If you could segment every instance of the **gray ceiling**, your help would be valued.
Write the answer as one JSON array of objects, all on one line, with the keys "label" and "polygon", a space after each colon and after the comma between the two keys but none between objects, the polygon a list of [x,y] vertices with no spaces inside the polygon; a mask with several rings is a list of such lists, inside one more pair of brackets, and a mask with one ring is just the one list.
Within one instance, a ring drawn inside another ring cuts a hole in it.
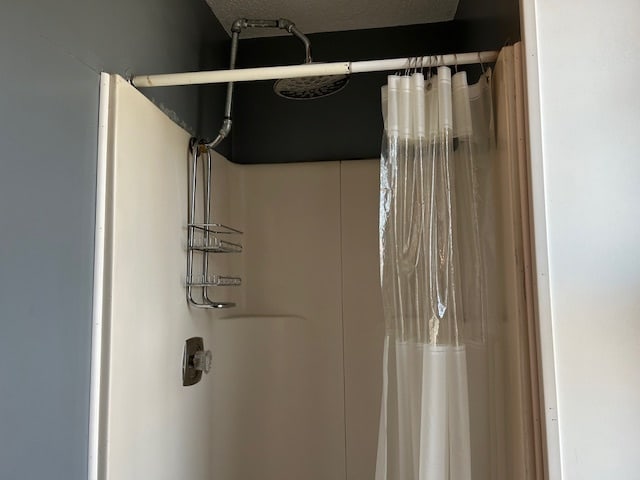
[{"label": "gray ceiling", "polygon": [[[276,19],[284,17],[294,22],[299,29],[305,33],[329,32],[377,28],[448,21],[454,18],[459,0],[207,0],[217,18],[228,32],[233,21],[239,18],[262,19]],[[287,33],[276,29],[251,29],[243,32],[243,38],[280,35]]]}]

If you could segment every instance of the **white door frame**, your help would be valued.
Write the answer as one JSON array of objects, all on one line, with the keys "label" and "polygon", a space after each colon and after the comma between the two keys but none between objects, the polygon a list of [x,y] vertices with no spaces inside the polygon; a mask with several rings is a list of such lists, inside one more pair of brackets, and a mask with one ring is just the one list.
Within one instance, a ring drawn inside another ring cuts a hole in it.
[{"label": "white door frame", "polygon": [[557,414],[556,367],[551,309],[551,293],[549,279],[549,262],[544,180],[540,94],[535,1],[520,0],[520,8],[525,70],[526,94],[525,104],[528,135],[528,149],[530,160],[530,171],[535,271],[539,350],[539,358],[541,374],[542,397],[545,445],[545,467],[548,480],[562,480],[560,438]]}]

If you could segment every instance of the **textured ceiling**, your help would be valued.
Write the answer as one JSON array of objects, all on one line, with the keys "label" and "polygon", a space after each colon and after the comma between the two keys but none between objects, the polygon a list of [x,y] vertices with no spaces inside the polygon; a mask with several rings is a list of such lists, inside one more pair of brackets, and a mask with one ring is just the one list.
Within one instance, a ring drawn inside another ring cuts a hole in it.
[{"label": "textured ceiling", "polygon": [[[456,12],[459,0],[207,0],[217,18],[229,33],[232,22],[238,18],[261,19],[271,19],[286,18],[294,22],[303,33],[311,33],[353,30],[430,23],[452,20]],[[242,38],[280,35],[287,34],[280,29],[246,29],[242,33]]]}]

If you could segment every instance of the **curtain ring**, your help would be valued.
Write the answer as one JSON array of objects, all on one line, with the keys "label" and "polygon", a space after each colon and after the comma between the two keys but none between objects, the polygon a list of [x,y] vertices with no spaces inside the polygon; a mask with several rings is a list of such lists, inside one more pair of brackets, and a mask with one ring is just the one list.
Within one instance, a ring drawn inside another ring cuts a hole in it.
[{"label": "curtain ring", "polygon": [[405,70],[405,74],[406,76],[410,76],[414,57],[409,57],[407,66]]},{"label": "curtain ring", "polygon": [[[427,59],[428,60],[427,73],[426,77],[427,83],[430,81],[431,77],[431,56],[428,56]],[[424,58],[423,59],[424,61]]]},{"label": "curtain ring", "polygon": [[486,75],[486,73],[483,62],[482,61],[480,52],[477,53],[478,57],[478,61],[479,61],[483,76],[484,75]]}]

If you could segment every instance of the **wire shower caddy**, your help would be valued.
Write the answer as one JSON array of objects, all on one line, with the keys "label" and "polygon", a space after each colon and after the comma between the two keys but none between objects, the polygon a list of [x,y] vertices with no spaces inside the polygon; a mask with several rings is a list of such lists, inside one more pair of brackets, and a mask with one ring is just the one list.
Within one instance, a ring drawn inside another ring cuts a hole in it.
[{"label": "wire shower caddy", "polygon": [[[210,256],[216,254],[234,254],[241,253],[243,249],[239,239],[244,232],[219,223],[213,223],[211,219],[212,205],[212,157],[210,148],[192,139],[190,144],[189,167],[189,203],[187,233],[187,261],[186,294],[188,303],[196,308],[216,309],[231,308],[237,304],[230,302],[220,301],[212,299],[210,289],[217,287],[236,287],[242,284],[241,278],[236,276],[229,276],[212,273],[210,269]],[[203,173],[202,200],[202,211],[198,210],[198,170],[199,160],[201,160]]]}]

